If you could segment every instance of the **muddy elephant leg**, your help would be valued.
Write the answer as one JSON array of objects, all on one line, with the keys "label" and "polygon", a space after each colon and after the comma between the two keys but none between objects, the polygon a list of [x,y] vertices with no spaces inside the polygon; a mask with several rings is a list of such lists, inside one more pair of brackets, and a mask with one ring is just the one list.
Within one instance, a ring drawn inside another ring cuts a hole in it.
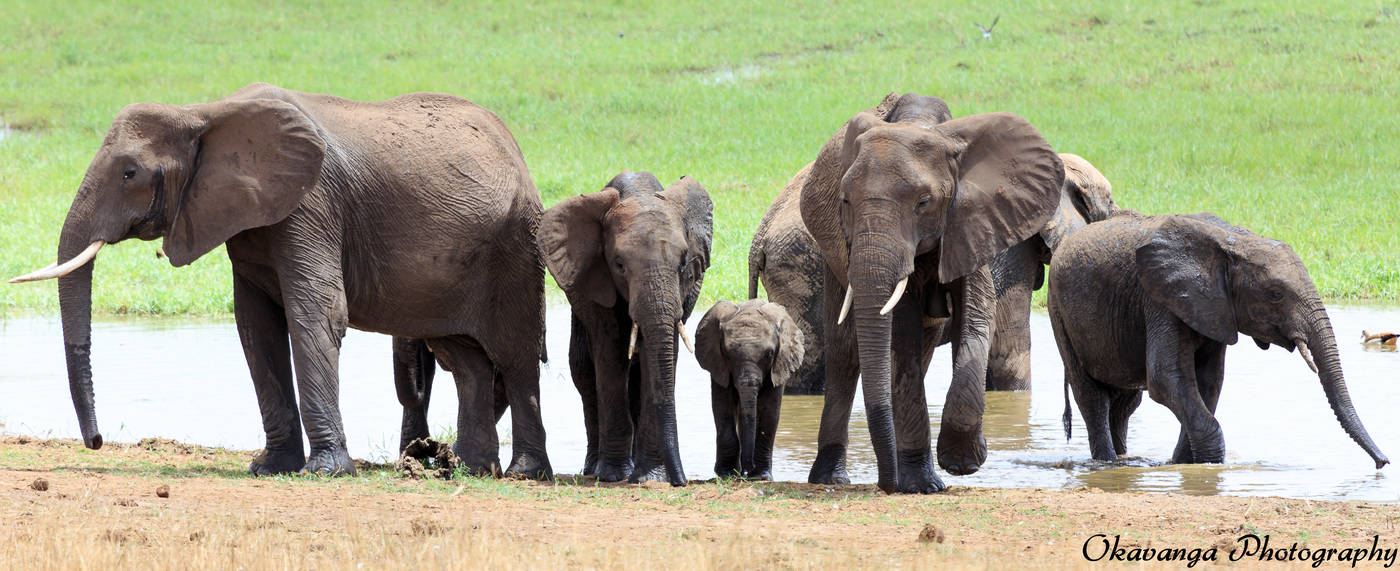
[{"label": "muddy elephant leg", "polygon": [[816,484],[849,484],[846,467],[846,453],[849,435],[849,422],[859,374],[859,363],[851,316],[841,326],[836,323],[845,294],[845,286],[827,269],[825,275],[823,303],[826,368],[825,393],[819,433],[817,456],[809,473],[809,482]]},{"label": "muddy elephant leg", "polygon": [[740,476],[740,444],[736,426],[735,412],[738,406],[737,393],[732,386],[726,388],[711,382],[712,396],[712,410],[716,431],[716,459],[713,472],[719,477]]},{"label": "muddy elephant leg", "polygon": [[299,413],[293,385],[286,316],[280,306],[244,278],[234,273],[234,299],[236,324],[256,393],[265,431],[266,447],[252,462],[248,470],[256,476],[295,472],[302,469],[306,461]]},{"label": "muddy elephant leg", "polygon": [[392,354],[394,378],[398,399],[404,410],[401,428],[400,452],[404,451],[409,443],[416,439],[430,437],[430,431],[427,420],[427,412],[430,399],[432,383],[436,370],[436,362],[425,341],[418,339],[394,337],[392,341]]},{"label": "muddy elephant leg", "polygon": [[591,356],[587,331],[576,315],[571,315],[571,331],[569,355],[569,362],[571,377],[582,401],[587,445],[582,471],[581,475],[595,475],[599,456],[598,398],[596,370]]},{"label": "muddy elephant leg", "polygon": [[1031,390],[1030,356],[1031,344],[1029,321],[1032,292],[1043,270],[1039,256],[1040,252],[1033,239],[1022,242],[1004,251],[993,260],[991,268],[996,287],[995,316],[995,330],[991,335],[986,383],[987,390]]},{"label": "muddy elephant leg", "polygon": [[1085,426],[1089,441],[1092,458],[1101,461],[1112,461],[1117,460],[1110,423],[1110,417],[1112,398],[1112,389],[1089,378],[1081,371],[1072,371],[1067,367],[1066,375]]},{"label": "muddy elephant leg", "polygon": [[311,445],[310,455],[302,471],[321,474],[356,474],[348,452],[339,403],[339,353],[348,323],[348,315],[344,291],[337,282],[335,286],[326,285],[335,278],[322,278],[308,282],[307,276],[298,274],[294,280],[285,275],[281,281],[284,289],[282,297],[286,302],[287,320],[303,425]]},{"label": "muddy elephant leg", "polygon": [[436,356],[453,375],[458,393],[457,439],[453,445],[453,451],[460,459],[462,467],[474,475],[488,476],[500,474],[499,443],[494,416],[494,376],[491,363],[482,347],[473,339],[461,335],[427,340]]},{"label": "muddy elephant leg", "polygon": [[758,423],[755,447],[755,467],[747,476],[752,479],[765,480],[772,480],[772,457],[781,408],[781,403],[783,396],[783,390],[770,385],[765,386],[760,393],[758,407]]},{"label": "muddy elephant leg", "polygon": [[946,486],[934,472],[930,435],[930,423],[923,381],[925,333],[920,296],[917,287],[906,292],[902,301],[895,307],[892,322],[892,384],[898,469],[896,490],[902,493],[932,493],[944,490]]},{"label": "muddy elephant leg", "polygon": [[553,477],[552,467],[547,455],[545,430],[542,419],[540,400],[538,351],[512,352],[505,358],[510,360],[497,364],[492,386],[492,426],[501,418],[507,402],[511,411],[512,439],[512,458],[506,470],[507,475],[546,481]]},{"label": "muddy elephant leg", "polygon": [[[1213,342],[1208,342],[1196,351],[1195,360],[1196,385],[1202,401],[1213,416],[1217,406],[1223,380],[1225,345]],[[1173,456],[1174,463],[1192,463],[1206,461],[1197,460],[1191,446],[1189,436],[1183,426]]]},{"label": "muddy elephant leg", "polygon": [[1118,456],[1123,456],[1126,452],[1127,423],[1130,417],[1140,404],[1142,400],[1142,391],[1134,389],[1116,389],[1112,393],[1109,407],[1110,411],[1109,422],[1113,449]]},{"label": "muddy elephant leg", "polygon": [[985,267],[960,279],[952,289],[953,312],[950,337],[953,347],[953,368],[952,379],[945,401],[937,443],[937,453],[940,466],[953,475],[974,474],[987,459],[987,446],[982,430],[982,420],[985,410],[985,381],[989,344],[995,300],[995,289],[989,270]]},{"label": "muddy elephant leg", "polygon": [[1150,397],[1170,408],[1181,424],[1191,455],[1173,457],[1173,463],[1223,462],[1224,454],[1223,432],[1199,390],[1196,372],[1196,352],[1200,339],[1190,328],[1162,308],[1151,307],[1146,310],[1148,385]]}]

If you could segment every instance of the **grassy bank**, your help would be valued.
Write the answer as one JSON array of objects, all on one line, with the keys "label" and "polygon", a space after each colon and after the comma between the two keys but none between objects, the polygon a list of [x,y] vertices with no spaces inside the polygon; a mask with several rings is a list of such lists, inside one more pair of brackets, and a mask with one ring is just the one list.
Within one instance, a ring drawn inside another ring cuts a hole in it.
[{"label": "grassy bank", "polygon": [[[462,95],[498,112],[516,134],[547,205],[599,187],[620,169],[651,170],[666,182],[688,173],[701,181],[716,199],[715,263],[705,283],[708,299],[743,297],[748,239],[772,196],[844,120],[894,90],[944,96],[956,115],[1009,109],[1030,119],[1059,151],[1083,154],[1111,179],[1119,204],[1147,212],[1208,211],[1295,245],[1326,297],[1400,300],[1400,241],[1396,181],[1400,179],[1400,115],[1394,111],[1400,96],[1400,4],[1315,1],[1304,6],[1256,6],[1198,0],[1148,8],[1104,1],[1067,5],[1028,1],[1002,3],[997,13],[923,3],[808,7],[795,3],[769,3],[740,10],[717,9],[710,3],[511,3],[478,9],[445,3],[377,4],[350,2],[288,8],[241,2],[155,6],[107,2],[10,2],[0,29],[0,121],[10,125],[0,144],[0,274],[11,276],[51,263],[60,224],[82,174],[116,112],[130,101],[189,103],[213,100],[255,80],[360,99],[379,99],[421,89]],[[125,243],[102,252],[94,308],[109,313],[222,313],[232,309],[227,260],[217,252],[178,272],[153,255],[155,243]],[[54,285],[0,286],[0,315],[55,308]],[[1001,18],[988,41],[973,24]]]}]

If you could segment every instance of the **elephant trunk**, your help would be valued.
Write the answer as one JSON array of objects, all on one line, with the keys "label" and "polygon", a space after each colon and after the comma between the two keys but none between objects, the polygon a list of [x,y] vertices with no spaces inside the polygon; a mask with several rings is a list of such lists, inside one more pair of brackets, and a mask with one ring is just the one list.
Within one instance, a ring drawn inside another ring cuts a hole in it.
[{"label": "elephant trunk", "polygon": [[[643,387],[643,403],[650,409],[654,424],[643,423],[644,429],[655,431],[650,435],[661,454],[668,480],[674,486],[683,486],[686,482],[680,457],[674,395],[675,377],[676,345],[681,309],[679,294],[675,285],[668,287],[649,287],[639,291],[647,292],[634,317],[634,323],[640,323],[639,332],[644,341],[646,354],[643,359],[646,373],[645,380],[647,386]],[[679,280],[672,274],[669,279],[648,281],[676,284]]]},{"label": "elephant trunk", "polygon": [[1338,421],[1351,438],[1367,452],[1375,462],[1377,470],[1390,462],[1372,440],[1358,416],[1349,395],[1343,375],[1334,334],[1328,317],[1320,301],[1315,301],[1313,305],[1307,336],[1299,347],[1306,359],[1310,354],[1315,357],[1316,369],[1329,403]]},{"label": "elephant trunk", "polygon": [[[86,447],[97,450],[104,442],[97,426],[90,357],[91,343],[91,303],[92,277],[95,260],[90,260],[58,280],[59,298],[70,391]],[[76,200],[61,233],[58,255],[59,261],[72,260],[93,242],[86,223],[86,209],[79,207],[84,203]]]},{"label": "elephant trunk", "polygon": [[758,421],[757,408],[758,394],[763,378],[763,372],[754,364],[744,364],[736,377],[737,389],[739,397],[740,410],[739,421],[740,425],[741,451],[740,464],[743,474],[751,476],[756,467],[755,458],[757,425]]},{"label": "elephant trunk", "polygon": [[859,233],[859,237],[852,246],[850,282],[853,296],[852,304],[867,421],[878,465],[878,487],[887,493],[893,493],[898,479],[896,463],[896,443],[891,391],[891,350],[892,316],[889,311],[899,294],[898,285],[905,283],[912,269],[912,251],[893,240],[881,238],[874,232]]}]

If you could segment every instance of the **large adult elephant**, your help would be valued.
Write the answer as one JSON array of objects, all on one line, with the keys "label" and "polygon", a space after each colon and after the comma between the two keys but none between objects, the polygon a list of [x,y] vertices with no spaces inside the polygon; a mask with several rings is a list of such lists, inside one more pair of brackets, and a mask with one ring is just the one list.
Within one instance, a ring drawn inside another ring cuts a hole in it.
[{"label": "large adult elephant", "polygon": [[[803,333],[804,355],[802,365],[783,390],[787,394],[823,394],[825,381],[824,339],[822,321],[823,276],[825,267],[820,248],[803,223],[800,205],[800,196],[813,165],[809,163],[797,172],[780,192],[763,217],[752,240],[748,260],[748,299],[757,298],[760,279],[770,299],[786,308]],[[892,93],[887,96],[886,120],[890,122],[923,121],[930,124],[940,123],[952,117],[947,105],[941,98],[910,94],[899,96]]]},{"label": "large adult elephant", "polygon": [[[1232,225],[1210,214],[1146,216],[1126,212],[1078,230],[1061,244],[1050,267],[1048,301],[1052,326],[1065,368],[1065,382],[1072,389],[1087,428],[1093,458],[1109,461],[1126,452],[1127,421],[1147,390],[1152,399],[1170,408],[1182,424],[1173,463],[1223,462],[1225,449],[1223,435],[1214,414],[1223,381],[1225,351],[1242,334],[1250,336],[1262,350],[1274,345],[1298,353],[1319,378],[1329,403],[1346,433],[1370,455],[1379,469],[1388,462],[1360,422],[1347,391],[1330,320],[1303,263],[1288,245]],[[1069,405],[1066,401],[1065,428],[1069,437]]]},{"label": "large adult elephant", "polygon": [[587,445],[583,472],[605,481],[639,481],[663,466],[667,480],[676,487],[687,484],[679,453],[674,394],[677,333],[685,337],[684,324],[695,307],[710,260],[713,206],[707,193],[696,180],[684,177],[664,189],[652,173],[627,171],[616,176],[601,190],[565,199],[545,212],[539,235],[539,246],[547,266],[571,303],[570,371],[583,403]]},{"label": "large adult elephant", "polygon": [[[232,262],[235,318],[263,417],[267,448],[250,465],[252,473],[354,473],[338,406],[338,351],[347,326],[425,341],[443,367],[454,373],[460,400],[456,452],[474,472],[499,471],[492,385],[503,383],[513,410],[514,455],[507,471],[534,477],[551,476],[538,402],[538,381],[544,321],[543,268],[533,241],[543,207],[515,140],[498,116],[461,98],[423,92],[371,103],[252,84],[216,102],[195,105],[135,104],[121,110],[87,171],[62,228],[56,264],[19,280],[58,278],[70,386],[86,446],[100,449],[90,369],[90,306],[93,259],[103,245],[129,239],[163,239],[163,249],[174,267],[188,264],[223,243]],[[304,453],[302,426],[311,444],[310,458]]]},{"label": "large adult elephant", "polygon": [[1059,196],[1059,205],[1050,221],[1034,236],[1003,251],[994,258],[990,266],[996,289],[995,324],[990,346],[986,382],[986,390],[1029,390],[1031,386],[1030,352],[1031,344],[1029,321],[1032,292],[1041,288],[1044,282],[1044,266],[1049,264],[1054,250],[1065,237],[1090,223],[1105,219],[1117,210],[1111,196],[1111,184],[1092,164],[1077,155],[1061,153],[1065,177]]},{"label": "large adult elephant", "polygon": [[997,253],[1026,239],[1043,227],[1053,214],[1064,175],[1062,161],[1030,123],[1010,113],[981,114],[940,122],[927,118],[887,123],[895,103],[889,96],[875,111],[858,113],[824,144],[803,187],[800,205],[804,224],[820,246],[826,266],[823,303],[827,381],[818,454],[808,479],[813,483],[846,482],[845,457],[848,424],[858,375],[862,379],[867,418],[878,464],[878,487],[887,492],[935,492],[945,487],[933,470],[923,381],[934,346],[948,341],[954,345],[953,374],[938,438],[938,463],[952,474],[972,474],[986,459],[986,444],[981,429],[989,335],[995,298],[989,264]]}]

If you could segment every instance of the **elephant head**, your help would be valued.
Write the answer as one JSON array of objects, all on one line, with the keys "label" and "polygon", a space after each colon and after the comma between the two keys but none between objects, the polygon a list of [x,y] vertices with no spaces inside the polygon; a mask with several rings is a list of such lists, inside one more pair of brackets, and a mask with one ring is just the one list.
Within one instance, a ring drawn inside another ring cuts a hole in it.
[{"label": "elephant head", "polygon": [[90,363],[91,283],[95,255],[103,245],[133,238],[148,240],[163,238],[163,248],[172,266],[185,266],[242,230],[277,223],[298,207],[304,194],[318,182],[326,146],[315,125],[295,106],[277,99],[229,99],[212,103],[185,106],[145,103],[131,105],[120,111],[87,170],[61,229],[56,264],[10,281],[15,282],[57,278],[70,388],[86,447],[99,449],[103,442],[96,423]]},{"label": "elephant head", "polygon": [[673,484],[684,483],[678,450],[674,401],[675,337],[695,305],[710,258],[713,207],[706,191],[693,179],[686,177],[664,189],[651,172],[622,172],[599,191],[566,199],[544,214],[539,233],[540,248],[548,268],[573,304],[590,303],[613,308],[620,300],[627,304],[633,344],[640,337],[646,346],[642,365],[652,386],[643,389],[644,409],[654,415],[668,476]]},{"label": "elephant head", "polygon": [[1328,401],[1343,428],[1374,460],[1378,469],[1389,461],[1373,442],[1356,414],[1346,387],[1334,335],[1327,313],[1302,261],[1289,245],[1229,224],[1213,215],[1203,214],[1165,217],[1146,243],[1134,252],[1140,273],[1139,283],[1149,297],[1201,335],[1226,345],[1236,343],[1239,332],[1251,337],[1261,349],[1272,345],[1298,351],[1314,373],[1318,374]]},{"label": "elephant head", "polygon": [[[853,314],[867,418],[880,469],[881,488],[893,489],[895,443],[890,387],[891,312],[913,276],[917,288],[931,281],[946,284],[973,273],[1009,246],[1021,242],[1040,230],[1052,215],[1064,177],[1062,161],[1031,124],[1011,113],[991,113],[954,119],[938,124],[888,123],[875,113],[863,112],[855,116],[823,148],[802,195],[803,220],[821,248],[830,272],[847,287],[841,315]],[[944,423],[965,427],[980,427],[980,408],[945,411]],[[954,387],[949,391],[972,391],[967,400],[981,404],[983,385]]]},{"label": "elephant head", "polygon": [[746,475],[755,467],[754,454],[759,413],[758,408],[759,392],[766,382],[779,392],[801,365],[804,354],[803,333],[781,305],[752,298],[740,305],[727,301],[719,301],[701,319],[696,334],[696,358],[702,368],[710,372],[713,384],[722,387],[734,387],[739,397],[739,430],[741,446],[740,464]]},{"label": "elephant head", "polygon": [[[1111,184],[1093,165],[1078,155],[1061,152],[1060,157],[1064,165],[1065,176],[1060,195],[1059,205],[1051,219],[1039,233],[1049,251],[1053,251],[1065,237],[1087,224],[1106,219],[1118,210],[1111,196]],[[1049,260],[1041,260],[1047,264]]]}]

